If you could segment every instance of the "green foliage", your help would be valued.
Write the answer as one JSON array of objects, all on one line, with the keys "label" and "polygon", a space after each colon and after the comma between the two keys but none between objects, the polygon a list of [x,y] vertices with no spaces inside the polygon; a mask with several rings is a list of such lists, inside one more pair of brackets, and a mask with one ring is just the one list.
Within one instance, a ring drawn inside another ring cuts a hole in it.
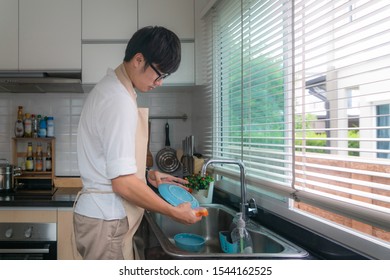
[{"label": "green foliage", "polygon": [[189,183],[185,185],[187,187],[193,190],[197,190],[195,191],[202,190],[207,190],[209,187],[210,183],[214,181],[213,177],[207,174],[203,177],[199,174],[194,174],[190,175],[185,178]]},{"label": "green foliage", "polygon": [[[315,148],[307,148],[304,150],[308,152],[319,153],[328,153],[327,149],[322,149],[318,147],[327,147],[326,133],[317,133],[313,131],[306,131],[305,134],[305,147],[317,147]],[[307,130],[312,128],[312,123],[317,120],[316,116],[312,114],[306,114],[305,117],[305,122],[303,120],[301,115],[296,116],[295,127],[298,131],[303,129],[303,123],[305,123]],[[348,130],[348,139],[352,139],[348,141],[348,148],[358,149],[360,145],[358,140],[352,140],[359,138],[359,130],[355,129],[356,130]],[[302,132],[296,133],[296,137],[295,146],[302,146],[303,144],[302,136]],[[359,152],[353,151],[349,151],[349,156],[359,156]],[[302,151],[302,148],[297,148],[296,151]]]},{"label": "green foliage", "polygon": [[[355,129],[357,130],[349,130],[348,133],[348,138],[350,139],[354,139],[359,138],[359,130]],[[352,148],[357,149],[360,147],[360,142],[356,140],[349,140],[348,143],[348,148]],[[359,152],[355,151],[349,151],[349,155],[352,156],[358,156],[360,155]]]}]

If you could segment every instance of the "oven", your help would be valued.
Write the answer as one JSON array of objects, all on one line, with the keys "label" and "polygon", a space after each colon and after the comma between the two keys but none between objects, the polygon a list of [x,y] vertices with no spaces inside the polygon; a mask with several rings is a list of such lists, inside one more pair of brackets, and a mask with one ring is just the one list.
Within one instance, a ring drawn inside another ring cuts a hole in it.
[{"label": "oven", "polygon": [[0,260],[53,260],[57,259],[57,240],[56,223],[0,223]]}]

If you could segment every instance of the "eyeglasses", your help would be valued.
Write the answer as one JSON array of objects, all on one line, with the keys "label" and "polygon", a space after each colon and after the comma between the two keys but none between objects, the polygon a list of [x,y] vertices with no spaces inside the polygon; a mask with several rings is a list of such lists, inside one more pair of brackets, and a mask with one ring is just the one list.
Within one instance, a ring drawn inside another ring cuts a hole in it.
[{"label": "eyeglasses", "polygon": [[154,82],[157,82],[166,78],[171,74],[167,73],[161,73],[152,65],[154,64],[149,63],[151,64],[149,64],[151,68],[155,71],[158,76],[155,80]]}]

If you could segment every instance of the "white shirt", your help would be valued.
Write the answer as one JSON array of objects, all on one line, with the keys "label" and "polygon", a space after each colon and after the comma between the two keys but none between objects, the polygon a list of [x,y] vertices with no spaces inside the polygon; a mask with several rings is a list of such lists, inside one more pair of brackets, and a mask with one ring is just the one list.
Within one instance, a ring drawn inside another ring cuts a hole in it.
[{"label": "white shirt", "polygon": [[81,115],[78,128],[77,143],[78,163],[83,185],[83,191],[102,191],[111,193],[87,193],[80,196],[75,208],[76,213],[90,217],[108,220],[125,218],[126,214],[119,195],[112,193],[111,179],[121,175],[134,174],[137,170],[135,156],[135,136],[138,117],[136,101],[121,83],[112,69],[108,69],[107,74],[94,88],[89,94],[85,102]]}]

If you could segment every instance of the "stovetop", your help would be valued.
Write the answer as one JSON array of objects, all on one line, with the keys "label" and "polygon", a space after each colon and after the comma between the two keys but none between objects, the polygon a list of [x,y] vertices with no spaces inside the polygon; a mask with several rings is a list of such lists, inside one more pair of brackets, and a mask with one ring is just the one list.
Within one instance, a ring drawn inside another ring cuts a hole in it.
[{"label": "stovetop", "polygon": [[1,192],[0,195],[3,196],[11,196],[9,195],[16,196],[46,196],[50,197],[54,195],[54,194],[57,190],[57,188],[52,188],[50,189],[18,189],[11,191]]},{"label": "stovetop", "polygon": [[18,179],[15,183],[15,187],[10,190],[0,190],[0,197],[7,197],[11,196],[15,198],[18,197],[46,197],[48,198],[53,196],[57,189],[52,184],[51,180],[43,179]]},{"label": "stovetop", "polygon": [[50,187],[52,188],[18,188],[11,190],[6,190],[0,191],[0,199],[2,198],[11,197],[15,199],[22,198],[50,198],[54,195],[58,188],[54,187]]}]

